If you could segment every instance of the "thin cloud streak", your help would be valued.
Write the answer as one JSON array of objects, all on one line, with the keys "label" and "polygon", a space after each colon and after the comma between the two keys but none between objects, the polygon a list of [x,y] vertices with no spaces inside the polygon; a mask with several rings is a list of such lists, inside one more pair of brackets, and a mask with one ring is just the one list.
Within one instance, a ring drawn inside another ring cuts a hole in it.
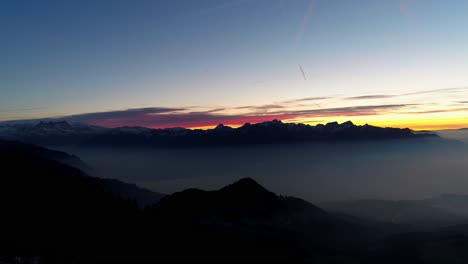
[{"label": "thin cloud streak", "polygon": [[251,106],[237,107],[234,109],[240,109],[238,110],[247,109],[254,111],[257,110],[263,110],[261,111],[276,109],[286,108],[286,106],[281,104],[266,104],[268,105],[255,106]]},{"label": "thin cloud streak", "polygon": [[287,104],[292,103],[296,103],[310,101],[314,101],[330,99],[334,98],[332,97],[308,97],[306,98],[302,98],[290,100],[285,101],[281,102]]},{"label": "thin cloud streak", "polygon": [[406,112],[404,113],[411,114],[422,114],[439,113],[456,112],[461,112],[468,111],[468,108],[457,108],[455,109],[440,109],[430,110],[422,111]]},{"label": "thin cloud streak", "polygon": [[[174,107],[148,107],[80,114],[47,118],[51,120],[64,119],[72,122],[76,122],[107,127],[134,126],[139,126],[156,128],[179,127],[189,128],[214,126],[220,123],[231,125],[241,125],[248,122],[253,123],[268,121],[274,119],[285,120],[291,122],[301,122],[301,120],[321,119],[340,119],[340,117],[369,117],[383,115],[413,115],[458,112],[468,112],[468,108],[461,108],[467,101],[452,101],[459,103],[450,106],[438,104],[431,101],[422,101],[412,95],[428,94],[441,95],[448,93],[449,97],[458,96],[458,92],[466,92],[468,88],[445,88],[398,94],[373,94],[348,97],[336,96],[306,97],[260,105],[249,105],[234,107],[210,107],[196,106]],[[360,103],[361,100],[384,99],[389,98],[392,102],[373,104]],[[323,105],[327,104],[327,108],[321,107],[316,101]]]},{"label": "thin cloud streak", "polygon": [[443,88],[439,89],[425,90],[416,92],[406,93],[400,94],[399,96],[418,95],[422,94],[439,93],[451,93],[462,92],[468,90],[468,87],[459,87],[457,88]]},{"label": "thin cloud streak", "polygon": [[331,108],[307,110],[301,110],[266,112],[259,108],[253,112],[246,114],[236,114],[232,115],[226,114],[217,114],[218,109],[209,110],[200,112],[182,112],[187,108],[147,108],[84,114],[71,116],[62,118],[75,122],[79,122],[108,127],[133,126],[141,126],[157,128],[170,127],[192,127],[213,126],[222,123],[234,125],[241,125],[245,123],[256,123],[276,119],[285,120],[302,118],[321,117],[346,116],[375,115],[381,114],[390,110],[396,110],[411,106],[406,104],[396,104],[394,105],[375,105]]},{"label": "thin cloud streak", "polygon": [[298,45],[301,43],[304,36],[307,25],[311,17],[312,17],[315,4],[315,0],[309,0],[309,2],[307,8],[300,25],[298,30],[296,34],[296,45]]},{"label": "thin cloud streak", "polygon": [[374,99],[382,99],[395,97],[395,95],[366,95],[362,96],[358,96],[348,97],[344,99],[346,100],[357,100]]},{"label": "thin cloud streak", "polygon": [[33,107],[31,108],[18,108],[4,109],[0,109],[0,113],[3,112],[7,113],[10,112],[15,112],[32,111],[46,109],[48,108],[46,107]]},{"label": "thin cloud streak", "polygon": [[439,93],[451,93],[462,92],[468,90],[468,87],[461,87],[457,88],[445,88],[428,90],[424,90],[415,92],[407,93],[396,94],[390,95],[392,94],[376,95],[366,95],[360,96],[346,97],[345,99],[349,100],[356,99],[377,99],[390,98],[402,96],[407,96],[424,94]]},{"label": "thin cloud streak", "polygon": [[141,108],[121,110],[113,111],[101,112],[89,113],[74,115],[62,117],[72,122],[77,122],[88,123],[93,124],[97,122],[101,122],[105,120],[126,120],[131,119],[135,117],[144,117],[150,119],[152,115],[158,114],[173,113],[179,111],[187,110],[184,108],[175,108],[153,107],[149,107],[145,108]]},{"label": "thin cloud streak", "polygon": [[416,104],[392,104],[390,105],[374,105],[356,106],[346,107],[328,108],[308,110],[293,111],[285,114],[291,115],[291,118],[297,118],[326,117],[339,117],[350,116],[348,117],[357,116],[373,116],[385,114],[390,112],[404,109],[410,107],[416,106]]},{"label": "thin cloud streak", "polygon": [[396,94],[386,94],[368,95],[356,96],[341,98],[344,100],[359,100],[378,99],[382,99],[400,97],[419,95],[427,94],[440,93],[453,93],[464,92],[468,90],[468,87],[462,87],[458,88],[445,88],[428,90],[424,90],[415,92]]}]

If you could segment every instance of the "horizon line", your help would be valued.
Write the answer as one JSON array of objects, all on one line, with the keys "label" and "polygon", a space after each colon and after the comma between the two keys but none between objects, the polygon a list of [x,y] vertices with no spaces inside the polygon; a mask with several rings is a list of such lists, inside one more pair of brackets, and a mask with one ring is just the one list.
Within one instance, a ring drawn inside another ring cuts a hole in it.
[{"label": "horizon line", "polygon": [[112,129],[113,128],[134,127],[138,127],[152,129],[173,129],[180,128],[190,130],[211,130],[220,125],[236,129],[249,124],[253,125],[258,124],[274,122],[276,121],[285,124],[300,124],[310,126],[326,125],[330,123],[336,123],[341,124],[349,122],[356,126],[364,126],[366,125],[384,128],[388,128],[409,129],[416,132],[447,130],[456,130],[467,129],[468,127],[462,126],[442,126],[435,128],[434,127],[426,128],[420,127],[417,129],[407,126],[398,126],[380,125],[373,122],[356,122],[351,120],[341,121],[336,120],[332,121],[314,122],[294,122],[294,120],[289,120],[273,119],[256,122],[246,122],[241,124],[237,123],[222,122],[215,125],[197,126],[155,126],[133,125],[128,125],[114,126],[112,127],[99,125],[76,121],[71,121],[66,118],[41,118],[39,119],[9,120],[0,121],[0,124],[11,123],[32,123],[36,122],[38,124],[41,122],[65,122],[73,124],[81,124],[94,126]]}]

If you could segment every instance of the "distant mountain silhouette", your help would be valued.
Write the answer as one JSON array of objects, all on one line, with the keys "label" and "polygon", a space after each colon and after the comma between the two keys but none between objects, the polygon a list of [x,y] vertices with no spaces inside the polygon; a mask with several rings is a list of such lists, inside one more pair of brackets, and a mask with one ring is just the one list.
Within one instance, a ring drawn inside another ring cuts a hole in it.
[{"label": "distant mountain silhouette", "polygon": [[40,121],[35,127],[37,130],[41,130],[45,132],[48,131],[68,131],[73,130],[73,127],[65,121],[61,121],[51,122]]},{"label": "distant mountain silhouette", "polygon": [[74,145],[79,144],[94,136],[102,133],[109,129],[100,127],[81,124],[70,124],[65,121],[41,121],[38,123],[34,123],[30,122],[26,123],[5,123],[0,125],[0,139],[11,140],[19,140],[25,142],[43,145],[58,145],[69,144]]},{"label": "distant mountain silhouette", "polygon": [[334,122],[323,125],[312,126],[301,124],[283,123],[277,120],[255,124],[246,124],[238,128],[231,128],[226,126],[220,125],[213,129],[209,130],[188,130],[186,129],[174,131],[165,129],[151,130],[144,137],[133,134],[123,133],[116,134],[112,131],[94,137],[89,140],[85,144],[89,146],[100,146],[104,145],[114,146],[118,145],[129,146],[207,146],[230,145],[261,144],[281,143],[315,141],[345,141],[368,140],[407,139],[430,137],[438,137],[429,133],[423,133],[417,134],[408,129],[388,128],[381,128],[369,125],[357,126],[350,121],[340,124]]},{"label": "distant mountain silhouette", "polygon": [[252,125],[248,123],[238,128],[232,128],[221,124],[213,129],[203,130],[178,128],[160,129],[152,129],[140,127],[123,127],[110,129],[80,124],[70,124],[64,121],[57,121],[41,122],[37,124],[8,124],[0,125],[0,138],[11,139],[46,145],[53,145],[68,144],[86,146],[110,146],[169,147],[211,146],[226,145],[263,144],[314,141],[345,141],[368,140],[409,139],[428,137],[438,137],[433,133],[414,133],[410,129],[388,128],[382,128],[368,125],[356,126],[350,121],[339,124],[335,122],[313,126],[303,124],[283,123],[277,120]]}]

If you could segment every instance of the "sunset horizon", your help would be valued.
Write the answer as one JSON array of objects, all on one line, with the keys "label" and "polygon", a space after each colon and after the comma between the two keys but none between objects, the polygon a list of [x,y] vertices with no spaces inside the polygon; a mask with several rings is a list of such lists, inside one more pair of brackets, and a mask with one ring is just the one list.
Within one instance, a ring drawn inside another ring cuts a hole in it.
[{"label": "sunset horizon", "polygon": [[2,24],[11,26],[5,31],[8,36],[0,45],[0,53],[7,63],[1,69],[0,121],[64,117],[104,127],[131,126],[158,127],[212,127],[220,123],[237,126],[249,122],[260,122],[274,119],[311,124],[352,119],[354,123],[428,130],[468,128],[468,54],[464,50],[468,43],[462,24],[468,22],[464,12],[468,7],[462,0],[443,5],[435,1],[423,2],[407,0],[388,1],[381,3],[365,0],[355,4],[313,0],[298,0],[287,4],[283,1],[205,1],[200,2],[144,2],[134,6],[124,1],[109,5],[85,1],[75,5],[46,3],[42,8],[25,4],[5,4]]},{"label": "sunset horizon", "polygon": [[114,263],[118,264],[183,263],[261,263],[460,264],[468,261],[468,0],[52,0],[0,0],[0,212],[0,264]]},{"label": "sunset horizon", "polygon": [[[468,88],[463,87],[420,91],[396,95],[384,94],[368,94],[352,96],[331,96],[299,98],[274,102],[268,104],[230,107],[215,106],[211,107],[196,106],[180,107],[149,107],[121,109],[98,112],[90,112],[68,115],[42,116],[33,118],[29,115],[19,119],[12,119],[0,120],[2,122],[29,120],[63,119],[86,124],[112,128],[126,126],[138,126],[152,128],[166,128],[181,127],[193,129],[209,129],[221,124],[234,127],[239,127],[246,123],[259,123],[276,119],[288,123],[300,123],[312,125],[331,122],[344,122],[349,120],[358,125],[370,124],[377,126],[401,128],[409,128],[415,130],[434,130],[457,129],[468,127],[468,109],[466,102],[461,102],[454,99],[468,96]],[[452,101],[448,105],[438,102],[445,98]]]}]

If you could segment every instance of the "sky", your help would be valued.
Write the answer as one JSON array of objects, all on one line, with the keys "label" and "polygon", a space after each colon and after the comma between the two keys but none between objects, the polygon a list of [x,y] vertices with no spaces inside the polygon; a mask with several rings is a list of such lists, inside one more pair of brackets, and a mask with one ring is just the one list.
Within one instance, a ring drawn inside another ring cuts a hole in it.
[{"label": "sky", "polygon": [[468,2],[463,0],[360,0],[352,1],[330,0],[214,0],[122,1],[118,0],[72,1],[6,1],[0,4],[0,121],[47,118],[58,118],[110,127],[125,126],[208,128],[221,123],[234,126],[277,119],[287,122],[301,122],[311,124],[351,120],[355,123],[418,129],[440,129],[468,127]]}]

